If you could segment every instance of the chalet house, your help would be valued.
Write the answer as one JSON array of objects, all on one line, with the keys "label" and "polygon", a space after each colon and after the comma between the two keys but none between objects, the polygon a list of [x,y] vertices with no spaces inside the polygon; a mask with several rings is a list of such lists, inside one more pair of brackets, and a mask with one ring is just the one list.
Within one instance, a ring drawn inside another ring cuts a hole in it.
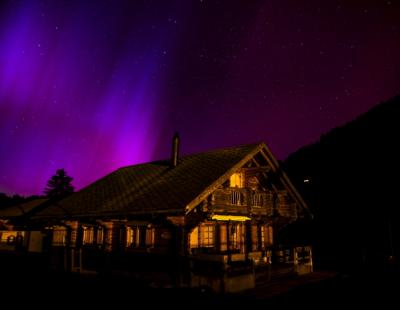
[{"label": "chalet house", "polygon": [[172,155],[170,160],[145,163],[121,168],[62,200],[49,206],[32,217],[32,226],[41,225],[51,237],[51,263],[53,267],[75,272],[117,273],[121,275],[143,279],[154,285],[207,286],[217,291],[232,292],[254,287],[257,282],[268,280],[280,274],[312,272],[311,247],[302,245],[283,245],[279,243],[279,230],[302,217],[310,216],[307,206],[264,143],[250,144],[179,157],[179,138],[176,134],[173,139]]}]

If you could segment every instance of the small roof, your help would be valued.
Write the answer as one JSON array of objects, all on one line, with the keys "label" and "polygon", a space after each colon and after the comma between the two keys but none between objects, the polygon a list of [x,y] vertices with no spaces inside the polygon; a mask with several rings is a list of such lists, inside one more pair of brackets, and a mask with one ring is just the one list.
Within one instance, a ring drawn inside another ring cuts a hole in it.
[{"label": "small roof", "polygon": [[20,217],[28,214],[32,212],[38,207],[40,206],[48,200],[47,198],[39,198],[41,199],[36,199],[29,201],[25,203],[12,206],[2,209],[0,209],[0,219],[7,219]]}]

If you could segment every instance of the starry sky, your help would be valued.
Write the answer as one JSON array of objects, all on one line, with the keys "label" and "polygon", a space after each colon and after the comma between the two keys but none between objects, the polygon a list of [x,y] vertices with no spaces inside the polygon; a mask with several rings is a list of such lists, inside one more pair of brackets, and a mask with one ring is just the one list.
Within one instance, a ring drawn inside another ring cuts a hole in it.
[{"label": "starry sky", "polygon": [[0,191],[9,194],[41,194],[48,179],[61,167],[74,178],[73,184],[78,189],[122,166],[169,157],[172,134],[179,130],[181,138],[181,152],[185,154],[221,147],[264,141],[279,160],[284,158],[301,146],[313,142],[332,128],[345,123],[379,103],[400,92],[400,1],[370,0],[291,0],[239,1],[183,0],[113,1],[1,0],[0,6]]}]

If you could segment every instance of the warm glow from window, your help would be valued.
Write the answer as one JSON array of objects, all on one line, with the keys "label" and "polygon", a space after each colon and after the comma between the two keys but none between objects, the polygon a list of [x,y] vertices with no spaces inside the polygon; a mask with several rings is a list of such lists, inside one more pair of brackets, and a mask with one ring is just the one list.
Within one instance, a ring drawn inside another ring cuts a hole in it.
[{"label": "warm glow from window", "polygon": [[149,248],[154,246],[155,234],[155,229],[151,227],[137,226],[126,227],[126,246],[129,247],[142,248],[144,247]]},{"label": "warm glow from window", "polygon": [[4,231],[0,232],[1,237],[0,241],[2,242],[0,243],[12,243],[16,241],[17,236],[24,237],[24,232],[20,231]]},{"label": "warm glow from window", "polygon": [[214,247],[215,237],[215,230],[214,223],[203,223],[198,227],[194,228],[190,234],[190,248],[209,247]]},{"label": "warm glow from window", "polygon": [[234,187],[243,188],[244,186],[244,178],[243,173],[234,173],[230,178],[230,187]]},{"label": "warm glow from window", "polygon": [[94,227],[90,226],[85,226],[87,227],[83,227],[83,241],[82,239],[83,244],[93,244],[94,242]]},{"label": "warm glow from window", "polygon": [[139,247],[140,245],[140,230],[138,226],[134,226],[132,227],[127,227],[126,232],[126,246],[129,247]]},{"label": "warm glow from window", "polygon": [[200,235],[201,239],[201,245],[204,247],[213,247],[214,245],[214,225],[212,224],[201,225],[201,231]]},{"label": "warm glow from window", "polygon": [[199,247],[199,231],[198,227],[195,227],[190,234],[190,248],[195,248]]},{"label": "warm glow from window", "polygon": [[146,230],[145,244],[147,248],[153,247],[154,246],[155,232],[154,228],[151,228],[147,227]]},{"label": "warm glow from window", "polygon": [[65,227],[61,226],[55,226],[53,230],[53,236],[52,245],[55,246],[65,246],[66,244],[67,230]]},{"label": "warm glow from window", "polygon": [[104,242],[104,228],[101,226],[83,226],[82,244],[87,245],[93,245],[97,244],[98,245],[102,245]]},{"label": "warm glow from window", "polygon": [[99,244],[103,244],[104,238],[104,232],[103,227],[98,227],[96,239],[96,243]]}]

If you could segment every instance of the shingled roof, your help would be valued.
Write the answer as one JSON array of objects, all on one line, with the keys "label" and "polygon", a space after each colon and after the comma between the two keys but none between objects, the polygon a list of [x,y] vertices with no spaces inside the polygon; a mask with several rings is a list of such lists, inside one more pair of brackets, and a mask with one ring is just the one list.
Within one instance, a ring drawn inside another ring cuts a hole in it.
[{"label": "shingled roof", "polygon": [[297,204],[298,211],[310,214],[306,205],[285,174],[281,171],[277,162],[264,143],[257,143],[221,149],[185,156],[179,159],[179,164],[175,167],[171,167],[170,160],[158,161],[123,167],[62,200],[53,204],[35,215],[35,218],[96,217],[128,217],[129,215],[167,213],[184,214],[189,212],[218,186],[222,184],[237,170],[258,153],[262,152],[267,158],[268,163],[275,172],[279,172],[282,181]]},{"label": "shingled roof", "polygon": [[168,212],[185,213],[187,206],[210,186],[233,169],[245,159],[253,155],[263,147],[265,143],[258,143],[227,148],[181,157],[178,166],[171,168],[169,161],[158,161],[135,165],[121,168],[61,201],[56,205],[50,207],[40,213],[39,217],[53,217],[70,216],[74,217],[99,216],[127,216],[133,214],[146,214]]}]

